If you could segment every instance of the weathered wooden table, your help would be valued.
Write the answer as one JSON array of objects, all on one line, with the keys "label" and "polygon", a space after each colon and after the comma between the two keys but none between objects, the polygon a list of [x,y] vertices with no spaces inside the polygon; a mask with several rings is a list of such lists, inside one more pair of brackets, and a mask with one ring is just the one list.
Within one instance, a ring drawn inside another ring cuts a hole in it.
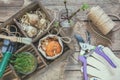
[{"label": "weathered wooden table", "polygon": [[[120,38],[119,33],[120,35],[120,30],[118,30],[114,32],[109,33],[107,36],[109,38],[114,42],[110,45],[110,43],[106,40],[100,37],[98,37],[96,38],[97,35],[91,30],[89,25],[88,24],[87,16],[86,16],[85,12],[80,11],[74,18],[75,18],[75,22],[79,22],[75,25],[77,26],[74,26],[72,34],[78,33],[82,35],[85,39],[85,35],[84,33],[86,29],[92,34],[92,44],[94,45],[103,44],[105,46],[109,46],[120,59]],[[102,7],[107,14],[112,14],[116,15],[120,17],[120,0],[67,0],[68,8],[73,12],[77,10],[83,3],[86,3],[90,5],[90,7],[98,5]],[[35,1],[33,0],[0,0],[0,23],[2,23],[18,11],[24,6],[28,4],[32,1]],[[80,69],[80,65],[76,60],[71,57],[68,59],[68,63],[65,69],[64,79],[67,80],[82,80]],[[49,9],[55,10],[59,13],[63,8],[64,10],[64,5],[63,1],[65,0],[38,0],[41,1],[44,6]],[[59,80],[59,78],[54,78],[55,76],[53,75],[57,73],[53,72],[52,74],[48,76],[49,78],[45,78],[43,79],[39,78],[41,77],[39,73],[38,73],[28,80]],[[115,27],[120,27],[120,20],[116,18],[112,17],[111,16],[112,20],[118,25]],[[59,73],[62,66],[62,62],[59,62],[61,63],[57,66],[54,66],[57,68],[52,69],[52,70],[56,69],[56,72]],[[75,44],[74,46],[75,50],[78,50],[79,52],[79,48],[76,41],[72,36],[72,39]],[[73,56],[76,58],[78,54],[79,53],[73,53]],[[51,73],[51,70],[47,70],[49,71],[47,73]],[[45,75],[43,76],[47,75],[46,73]],[[66,35],[68,35],[67,33]],[[49,77],[53,77],[51,78]],[[61,67],[58,67],[59,66]]]}]

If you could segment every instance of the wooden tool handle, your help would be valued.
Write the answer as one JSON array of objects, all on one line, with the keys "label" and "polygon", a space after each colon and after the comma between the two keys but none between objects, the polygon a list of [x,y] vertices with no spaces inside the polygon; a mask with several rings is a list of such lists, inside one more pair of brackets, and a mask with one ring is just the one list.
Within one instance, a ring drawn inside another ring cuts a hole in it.
[{"label": "wooden tool handle", "polygon": [[32,39],[30,38],[22,37],[10,36],[0,35],[0,38],[9,40],[13,42],[17,42],[27,44],[31,44],[32,43]]},{"label": "wooden tool handle", "polygon": [[17,41],[17,37],[13,36],[10,36],[0,35],[0,38],[5,39],[7,39],[11,41],[16,42]]}]

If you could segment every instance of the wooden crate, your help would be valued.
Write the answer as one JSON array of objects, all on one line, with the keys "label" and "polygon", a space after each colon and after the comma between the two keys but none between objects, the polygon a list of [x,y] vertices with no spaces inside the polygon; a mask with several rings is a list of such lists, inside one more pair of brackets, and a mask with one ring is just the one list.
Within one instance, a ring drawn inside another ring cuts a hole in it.
[{"label": "wooden crate", "polygon": [[[70,55],[70,45],[65,43],[63,43],[64,47],[63,54],[56,59],[54,60],[49,60],[45,59],[37,49],[38,43],[40,39],[50,33],[47,32],[51,30],[55,27],[51,26],[48,30],[44,32],[40,35],[37,37],[33,38],[33,43],[30,45],[24,45],[19,44],[19,47],[18,47],[16,52],[13,54],[17,54],[17,53],[25,51],[33,53],[33,55],[37,58],[38,64],[37,69],[32,73],[28,75],[24,75],[17,73],[14,69],[12,65],[11,64],[9,68],[9,65],[8,68],[7,68],[3,77],[3,80],[9,80],[7,79],[12,80],[14,79],[19,80],[26,80],[26,78],[32,77],[32,75],[36,73],[38,71],[44,72],[45,71],[47,66],[49,65],[53,66],[51,65],[59,61],[64,59]],[[8,25],[16,25],[18,29],[18,31],[23,35],[21,36],[28,37],[25,31],[22,30],[21,26],[18,21],[19,18],[27,12],[37,10],[35,9],[39,8],[44,12],[47,17],[47,18],[50,22],[52,21],[52,17],[50,17],[50,16],[46,10],[42,5],[40,2],[34,2],[32,3],[26,7],[22,9],[17,13],[10,18],[2,24],[1,23],[1,27],[4,27]],[[62,32],[58,35],[64,37],[64,32]],[[3,32],[1,31],[0,31],[1,33]]]},{"label": "wooden crate", "polygon": [[[32,3],[26,7],[22,9],[14,15],[11,17],[6,21],[2,24],[1,23],[1,27],[5,27],[7,25],[12,24],[16,24],[21,31],[25,36],[27,36],[26,32],[21,28],[21,26],[18,21],[24,14],[25,16],[25,13],[32,11],[34,11],[38,9],[38,8],[42,9],[40,10],[43,11],[43,14],[44,12],[47,18],[47,20],[51,22],[52,20],[52,16],[51,18],[47,11],[42,5],[40,2],[35,1],[35,2]],[[34,37],[33,40],[34,41],[38,39],[47,32],[43,32],[42,34],[37,37]],[[48,29],[48,30],[52,28],[52,26]]]}]

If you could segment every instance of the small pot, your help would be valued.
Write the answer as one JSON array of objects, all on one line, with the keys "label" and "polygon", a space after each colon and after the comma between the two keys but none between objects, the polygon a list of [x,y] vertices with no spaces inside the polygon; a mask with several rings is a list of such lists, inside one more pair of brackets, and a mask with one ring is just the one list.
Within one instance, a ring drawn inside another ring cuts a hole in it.
[{"label": "small pot", "polygon": [[[31,56],[32,56],[32,57],[34,60],[34,65],[32,66],[34,66],[31,71],[25,72],[20,71],[16,69],[15,70],[19,73],[26,75],[30,74],[36,70],[37,66],[37,60],[34,55],[29,52],[24,52],[20,53],[17,54],[27,54]],[[15,65],[15,63],[11,63],[14,65]],[[16,65],[18,66],[17,63]],[[16,56],[15,58],[17,58]],[[19,65],[20,65],[20,64],[19,63]],[[15,68],[15,67],[14,66],[14,68]]]},{"label": "small pot", "polygon": [[59,24],[63,27],[70,27],[70,22],[69,24],[68,20],[65,20],[63,21]]},{"label": "small pot", "polygon": [[[49,34],[51,35],[48,35],[45,37],[39,40],[39,42],[38,49],[45,58],[49,60],[52,60],[60,56],[63,52],[63,44],[61,38],[59,36],[53,35]],[[43,40],[44,40],[49,37],[56,37],[57,38],[59,43],[61,47],[61,52],[57,54],[56,55],[51,57],[52,56],[47,56],[45,51],[43,50],[41,46],[43,44],[41,44]]]}]

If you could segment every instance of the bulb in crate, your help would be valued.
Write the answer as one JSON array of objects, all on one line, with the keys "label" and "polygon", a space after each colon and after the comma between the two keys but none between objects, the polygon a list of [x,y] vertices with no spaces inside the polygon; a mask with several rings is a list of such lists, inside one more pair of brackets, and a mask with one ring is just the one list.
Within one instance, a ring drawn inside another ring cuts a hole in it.
[{"label": "bulb in crate", "polygon": [[37,29],[35,27],[28,25],[23,25],[23,30],[26,31],[27,35],[30,37],[35,37],[33,36],[37,35]]}]

